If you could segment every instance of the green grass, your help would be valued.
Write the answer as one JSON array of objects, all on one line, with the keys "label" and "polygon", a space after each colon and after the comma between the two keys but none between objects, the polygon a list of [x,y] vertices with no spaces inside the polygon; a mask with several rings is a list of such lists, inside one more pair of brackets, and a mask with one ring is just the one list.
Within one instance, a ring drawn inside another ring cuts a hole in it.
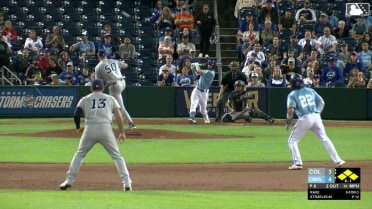
[{"label": "green grass", "polygon": [[[372,203],[372,192],[362,192],[361,201],[307,201],[306,192],[232,192],[218,191],[214,192],[200,191],[135,191],[127,194],[121,191],[40,191],[0,190],[0,208],[10,209],[57,208],[69,209],[80,208],[94,208],[169,209],[178,209],[199,208],[208,209],[223,208],[288,209],[312,209],[316,208],[359,209],[369,208]],[[287,144],[289,132],[285,131],[284,126],[196,126],[165,124],[167,125],[141,125],[140,128],[162,129],[186,132],[222,135],[228,135],[233,136],[225,139],[179,139],[175,140],[141,139],[131,140],[129,135],[126,142],[120,145],[120,149],[129,164],[144,163],[148,164],[157,163],[217,163],[240,162],[291,162],[291,157]],[[73,139],[46,137],[23,137],[7,135],[0,136],[0,162],[47,163],[69,163],[79,143],[78,137]],[[327,133],[332,140],[342,158],[346,160],[372,160],[370,152],[371,143],[370,128],[338,128],[326,127]],[[49,121],[67,121],[71,123],[61,124],[51,123],[46,119],[0,119],[0,134],[8,134],[38,132],[53,130],[73,129],[74,125],[71,119],[60,119],[50,118]],[[320,142],[312,133],[308,133],[299,144],[303,161],[330,161],[329,156]],[[111,159],[100,145],[96,145],[84,160],[84,163],[113,163]],[[14,125],[14,122],[22,122],[22,125]]]},{"label": "green grass", "polygon": [[0,200],[1,208],[13,209],[39,209],[43,208],[66,209],[82,208],[97,209],[107,208],[154,209],[196,209],[194,208],[213,209],[219,208],[228,209],[243,209],[247,208],[264,209],[312,209],[316,208],[339,209],[369,209],[372,202],[372,193],[368,192],[362,193],[361,200],[357,201],[308,201],[306,192],[216,192],[194,191],[136,191],[129,193],[125,193],[117,191],[71,191],[67,192],[53,191],[30,191],[6,190],[0,190]]}]

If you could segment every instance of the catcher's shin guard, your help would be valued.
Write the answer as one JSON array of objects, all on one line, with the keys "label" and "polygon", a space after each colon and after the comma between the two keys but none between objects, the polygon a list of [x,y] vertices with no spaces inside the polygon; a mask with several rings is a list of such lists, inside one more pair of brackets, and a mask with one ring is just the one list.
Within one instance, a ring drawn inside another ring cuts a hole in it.
[{"label": "catcher's shin guard", "polygon": [[233,122],[232,117],[230,114],[226,113],[225,113],[222,118],[221,117],[222,122]]}]

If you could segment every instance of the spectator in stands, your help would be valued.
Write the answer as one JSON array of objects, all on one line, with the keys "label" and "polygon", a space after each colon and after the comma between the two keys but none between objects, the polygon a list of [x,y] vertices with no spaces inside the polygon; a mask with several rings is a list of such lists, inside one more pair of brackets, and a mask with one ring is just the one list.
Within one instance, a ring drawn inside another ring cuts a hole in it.
[{"label": "spectator in stands", "polygon": [[332,29],[333,28],[337,27],[339,20],[337,17],[338,16],[335,16],[333,11],[332,9],[328,9],[327,16],[328,14],[328,22],[332,25]]},{"label": "spectator in stands", "polygon": [[216,21],[214,17],[212,12],[209,11],[209,5],[204,3],[202,12],[198,13],[196,16],[195,20],[195,24],[198,26],[200,39],[199,46],[200,46],[199,51],[200,49],[199,58],[204,57],[208,58],[209,56],[210,42],[210,38],[215,27],[216,23]]},{"label": "spectator in stands", "polygon": [[79,80],[79,85],[84,86],[85,86],[85,84],[92,81],[91,78],[91,77],[88,66],[83,66],[81,74],[78,76]]},{"label": "spectator in stands", "polygon": [[306,75],[303,80],[304,81],[304,85],[309,88],[314,88],[314,71],[312,70],[308,70],[306,73]]},{"label": "spectator in stands", "polygon": [[264,29],[260,31],[260,37],[259,39],[263,47],[265,47],[269,46],[272,42],[273,38],[276,36],[276,32],[272,29],[272,24],[271,20],[265,20]]},{"label": "spectator in stands", "polygon": [[329,66],[323,69],[322,68],[321,81],[325,87],[329,88],[332,87],[344,87],[344,79],[343,75],[341,71],[336,65],[336,58],[332,55],[331,55],[327,57],[328,65]]},{"label": "spectator in stands", "polygon": [[176,39],[173,35],[173,33],[172,35],[173,31],[170,27],[166,27],[164,30],[164,34],[161,34],[159,37],[159,44],[164,41],[165,36],[167,36],[171,37],[171,41],[175,47],[176,43]]},{"label": "spectator in stands", "polygon": [[294,33],[296,30],[296,20],[292,14],[292,8],[288,7],[285,11],[286,11],[284,15],[280,17],[278,25],[278,28],[279,30],[286,29],[292,30]]},{"label": "spectator in stands", "polygon": [[183,36],[187,36],[189,37],[189,41],[190,43],[194,43],[194,39],[196,38],[196,34],[190,29],[188,28],[184,28],[181,30],[175,30],[177,31],[175,35],[177,36],[176,39],[177,39],[177,43],[181,43],[182,39]]},{"label": "spectator in stands", "polygon": [[296,67],[300,67],[302,62],[294,56],[294,51],[292,49],[288,49],[288,51],[286,53],[287,57],[282,60],[282,64],[283,63],[287,65],[289,64],[289,60],[294,60],[295,64]]},{"label": "spectator in stands", "polygon": [[343,76],[346,78],[348,78],[352,69],[357,68],[361,73],[363,70],[362,63],[360,61],[358,57],[358,53],[354,51],[354,52],[351,53],[350,60],[347,62],[343,71]]},{"label": "spectator in stands", "polygon": [[154,23],[158,20],[162,13],[163,9],[163,4],[162,0],[157,0],[155,6],[155,8],[153,8],[152,15],[150,19],[151,22]]},{"label": "spectator in stands", "polygon": [[34,56],[39,54],[43,48],[43,44],[41,38],[38,36],[37,35],[36,30],[32,29],[29,32],[29,36],[26,40],[24,45],[24,49],[26,49],[30,51],[31,52],[31,56]]},{"label": "spectator in stands", "polygon": [[176,0],[174,5],[171,10],[173,16],[175,16],[177,14],[181,13],[183,7],[186,7],[187,9],[187,5],[186,5],[184,0]]},{"label": "spectator in stands", "polygon": [[317,43],[318,43],[316,39],[312,38],[310,30],[305,32],[305,37],[299,40],[298,44],[302,47],[303,55],[305,60],[309,55],[310,55],[313,49],[317,47]]},{"label": "spectator in stands", "polygon": [[265,4],[266,6],[260,8],[258,16],[258,21],[260,24],[264,24],[265,20],[271,20],[271,21],[275,28],[278,24],[279,20],[279,16],[278,11],[277,9],[273,7],[273,1],[271,0],[266,0]]},{"label": "spectator in stands", "polygon": [[25,73],[25,78],[27,82],[27,85],[38,85],[42,84],[43,79],[43,75],[42,70],[38,67],[39,65],[39,59],[37,56],[33,56],[32,59],[31,64],[27,69]]},{"label": "spectator in stands", "polygon": [[177,45],[177,52],[180,57],[187,54],[190,54],[190,50],[192,49],[196,50],[194,44],[189,42],[189,36],[185,35],[182,36],[182,41],[181,43]]},{"label": "spectator in stands", "polygon": [[168,27],[172,29],[172,30],[175,29],[174,22],[174,18],[172,14],[170,9],[168,7],[164,7],[162,13],[158,19],[155,23],[157,26],[159,30],[160,30],[164,29]]},{"label": "spectator in stands", "polygon": [[277,65],[277,57],[275,56],[269,56],[271,57],[265,57],[267,58],[265,59],[269,61],[267,67],[263,68],[263,77],[267,79],[268,80],[272,75],[274,70]]},{"label": "spectator in stands", "polygon": [[286,80],[287,86],[290,82],[291,76],[296,73],[301,74],[301,68],[296,66],[294,58],[289,58],[288,60],[288,64],[286,65],[285,63],[280,66],[281,67],[283,76]]},{"label": "spectator in stands", "polygon": [[81,60],[84,62],[86,57],[94,57],[95,55],[95,46],[93,42],[88,40],[88,36],[87,31],[85,31],[81,34],[81,38],[82,40],[78,42],[71,45],[69,50],[73,52],[77,52],[78,55],[80,60]]},{"label": "spectator in stands", "polygon": [[4,18],[4,14],[0,12],[0,30],[1,32],[5,24]]},{"label": "spectator in stands", "polygon": [[72,62],[71,58],[69,56],[67,51],[63,51],[60,53],[60,57],[58,59],[58,66],[62,69],[66,69],[67,65],[67,63]]},{"label": "spectator in stands", "polygon": [[163,41],[163,42],[159,44],[158,49],[158,60],[165,59],[167,55],[172,55],[173,57],[174,49],[174,45],[171,40],[171,38],[170,36],[166,36]]},{"label": "spectator in stands", "polygon": [[256,0],[237,0],[235,6],[234,12],[234,16],[238,19],[239,17],[239,13],[242,8],[249,7],[256,7]]},{"label": "spectator in stands", "polygon": [[[249,25],[252,24],[254,25],[253,29],[255,28],[259,28],[259,26],[257,22],[254,17],[254,15],[251,10],[246,13],[246,21],[244,21],[240,24],[236,35],[237,41],[237,54],[238,62],[240,63],[242,62],[241,57],[241,52],[242,54],[241,47],[242,43],[243,45],[243,39],[242,41],[243,35],[243,33],[249,30]],[[253,39],[255,38],[257,37],[253,37]],[[251,37],[252,39],[252,36]]]},{"label": "spectator in stands", "polygon": [[137,57],[136,54],[136,50],[134,45],[132,43],[131,45],[131,40],[129,36],[127,35],[122,38],[122,44],[119,46],[118,53],[120,59],[128,59],[133,60]]},{"label": "spectator in stands", "polygon": [[44,76],[46,72],[46,70],[49,66],[49,59],[51,55],[51,52],[49,48],[44,48],[43,53],[39,58],[39,63],[38,67],[42,70],[43,74]]},{"label": "spectator in stands", "polygon": [[241,46],[241,55],[240,53],[241,58],[238,60],[245,60],[246,58],[246,54],[247,56],[248,52],[253,50],[254,49],[254,45],[255,43],[254,39],[250,39],[248,33],[244,33],[243,36],[243,44]]},{"label": "spectator in stands", "polygon": [[50,56],[49,59],[49,66],[46,70],[44,77],[47,82],[51,82],[51,76],[52,74],[56,74],[58,75],[62,73],[63,71],[61,67],[56,63],[58,63],[57,58],[56,56]]},{"label": "spectator in stands", "polygon": [[171,63],[173,63],[173,56],[171,55],[167,55],[166,58],[166,63],[159,68],[159,76],[162,72],[162,68],[165,67],[167,67],[169,69],[169,73],[174,75],[176,78],[176,75],[177,67]]},{"label": "spectator in stands", "polygon": [[259,42],[256,42],[254,46],[254,49],[252,51],[248,52],[247,56],[246,57],[246,61],[244,65],[245,67],[247,63],[249,58],[255,58],[255,62],[256,60],[261,66],[261,61],[262,63],[265,59],[265,56],[263,52],[261,50],[261,46]]},{"label": "spectator in stands", "polygon": [[322,12],[320,15],[319,21],[314,24],[312,34],[313,38],[317,39],[322,36],[324,35],[324,31],[327,27],[331,30],[329,31],[333,31],[333,27],[332,26],[328,21],[328,15],[326,13]]},{"label": "spectator in stands", "polygon": [[313,72],[311,73],[315,74],[314,63],[316,62],[309,62],[306,69],[302,69],[301,73],[303,77],[304,78],[308,77],[309,72]]},{"label": "spectator in stands", "polygon": [[11,21],[10,20],[6,20],[8,21],[5,21],[4,26],[2,30],[2,33],[4,40],[10,44],[10,47],[12,47],[18,39],[17,35],[17,31],[12,25]]},{"label": "spectator in stands", "polygon": [[64,77],[64,80],[65,86],[69,86],[76,85],[73,83],[73,79],[72,75],[68,74]]},{"label": "spectator in stands", "polygon": [[190,13],[197,13],[196,9],[197,1],[198,0],[186,0],[184,4],[187,5],[188,9],[189,9]]},{"label": "spectator in stands", "polygon": [[[243,68],[242,71],[249,80],[251,73],[255,72],[254,71],[254,68],[257,66],[253,63],[255,62],[255,58],[249,58],[247,63],[246,64]],[[248,79],[247,81],[249,81]]]},{"label": "spectator in stands", "polygon": [[[293,54],[293,57],[297,58],[295,59],[303,60],[304,56],[303,57],[303,52],[302,47],[298,44],[297,37],[294,35],[293,34],[290,38],[290,40],[289,45],[285,47],[288,53],[288,51],[292,50]],[[284,53],[284,57],[288,57],[288,54],[286,53]]]},{"label": "spectator in stands", "polygon": [[[25,75],[26,69],[30,66],[31,62],[31,59],[30,54],[28,49],[23,49],[22,54],[17,56],[13,63],[11,65],[11,70],[20,78],[22,82],[20,85],[22,85],[24,82]],[[0,53],[1,55],[1,51]],[[0,65],[1,67],[1,63]]]},{"label": "spectator in stands", "polygon": [[364,24],[367,26],[367,30],[371,33],[372,33],[372,15],[367,15],[369,16],[364,16],[363,19]]},{"label": "spectator in stands", "polygon": [[338,61],[337,66],[343,71],[346,65],[346,63],[348,63],[350,59],[351,55],[351,54],[348,50],[348,45],[345,43],[344,42],[341,46],[341,52],[338,53]]},{"label": "spectator in stands", "polygon": [[110,25],[109,24],[105,24],[107,25],[104,25],[104,35],[101,39],[101,43],[105,43],[106,39],[106,35],[108,34],[111,35],[111,44],[115,45],[117,48],[121,43],[121,41],[119,37],[112,33],[112,29]]},{"label": "spectator in stands", "polygon": [[65,85],[65,82],[60,79],[58,75],[59,74],[54,74],[50,75],[51,80],[49,84],[50,85]]},{"label": "spectator in stands", "polygon": [[275,67],[273,71],[272,76],[271,75],[268,81],[267,86],[268,87],[286,87],[286,79],[284,78],[283,77],[281,69],[277,66],[278,67]]},{"label": "spectator in stands", "polygon": [[254,72],[258,74],[258,81],[263,84],[265,85],[263,86],[267,86],[268,79],[266,79],[263,75],[262,69],[260,65],[256,65],[254,68]]},{"label": "spectator in stands", "polygon": [[[372,51],[370,50],[369,49],[369,44],[367,42],[363,42],[362,45],[362,52],[361,50],[358,54],[358,58],[362,64],[363,73],[364,72],[368,73],[367,72],[372,70]],[[367,76],[369,76],[368,74]]]},{"label": "spectator in stands", "polygon": [[372,40],[371,36],[372,36],[370,32],[366,32],[361,40],[360,40],[357,51],[361,51],[363,50],[362,45],[365,42],[367,42],[369,47],[368,49],[372,51]]},{"label": "spectator in stands", "polygon": [[366,85],[366,80],[365,80],[363,72],[359,72],[357,68],[353,69],[351,74],[348,80],[347,88],[364,88]]},{"label": "spectator in stands", "polygon": [[[259,31],[256,31],[254,27],[254,24],[250,23],[248,29],[248,30],[243,33],[243,37],[249,36],[248,37],[250,41],[251,42],[255,43],[260,41]],[[241,43],[237,46],[237,51],[240,55],[242,53],[242,49],[241,49],[243,42]]]},{"label": "spectator in stands", "polygon": [[279,37],[278,36],[274,36],[273,41],[273,43],[268,46],[267,49],[269,49],[271,54],[272,55],[276,55],[279,60],[281,61],[284,57],[284,51],[285,47],[283,46],[281,46]]},{"label": "spectator in stands", "polygon": [[259,79],[259,75],[255,72],[254,71],[251,75],[251,81],[249,82],[248,83],[247,87],[265,87],[265,84],[260,82]]},{"label": "spectator in stands", "polygon": [[346,26],[346,24],[344,20],[340,20],[338,23],[338,25],[333,28],[334,30],[334,34],[337,40],[341,40],[345,38],[345,37],[349,37],[350,36],[349,31],[349,30]]},{"label": "spectator in stands", "polygon": [[112,41],[112,35],[110,34],[105,34],[104,37],[104,43],[99,44],[98,46],[98,50],[104,50],[106,53],[108,59],[117,59],[118,57],[117,51],[118,53],[117,45],[116,45],[110,41]]},{"label": "spectator in stands", "polygon": [[[181,12],[181,13],[176,14],[174,18],[174,24],[176,27],[176,31],[182,30],[184,28],[193,29],[194,27],[194,16],[190,13],[188,8],[186,7],[188,6],[183,6]],[[176,33],[178,33],[177,31]]]},{"label": "spectator in stands", "polygon": [[75,71],[74,66],[72,62],[68,62],[67,65],[66,69],[60,74],[59,75],[60,79],[61,79],[67,83],[65,84],[69,84],[69,80],[68,82],[67,79],[71,78],[72,84],[73,85],[78,85],[79,83],[79,77],[77,73]]},{"label": "spectator in stands", "polygon": [[296,13],[295,18],[298,24],[309,23],[315,23],[316,21],[316,16],[314,10],[310,8],[310,0],[305,0],[304,4],[304,8],[299,9]]},{"label": "spectator in stands", "polygon": [[162,74],[158,76],[156,86],[161,86],[159,87],[168,86],[177,86],[174,75],[169,73],[169,69],[167,67],[163,67],[162,70]]},{"label": "spectator in stands", "polygon": [[352,37],[356,39],[357,40],[361,40],[366,32],[368,32],[368,29],[366,25],[364,24],[363,23],[363,17],[359,16],[357,17],[357,21],[354,25],[353,23],[352,32]]},{"label": "spectator in stands", "polygon": [[52,34],[49,34],[46,39],[45,42],[46,47],[50,49],[51,53],[54,55],[58,54],[63,50],[65,45],[65,41],[62,35],[58,34],[60,33],[60,29],[59,26],[55,26],[54,25]]},{"label": "spectator in stands", "polygon": [[336,38],[332,35],[331,34],[331,29],[327,27],[325,27],[324,30],[324,35],[320,36],[319,37],[317,41],[318,42],[316,47],[321,55],[324,55],[331,52],[336,52],[337,50],[337,43],[338,45]]},{"label": "spectator in stands", "polygon": [[199,62],[197,58],[195,59],[194,59],[190,56],[187,55],[180,57],[178,60],[176,75],[178,76],[179,75],[182,73],[181,71],[183,67],[185,67],[189,69],[188,73],[191,75],[192,73],[191,68],[191,64],[197,62]]},{"label": "spectator in stands", "polygon": [[91,81],[95,80],[95,71],[91,71],[93,72],[90,72],[90,80],[92,80],[84,84],[86,85],[83,86],[91,86],[92,85]]},{"label": "spectator in stands", "polygon": [[320,75],[318,74],[314,74],[313,79],[313,88],[320,88],[324,87],[322,83],[320,81]]},{"label": "spectator in stands", "polygon": [[181,74],[176,77],[176,82],[178,86],[184,86],[182,87],[189,86],[194,86],[196,84],[196,80],[195,82],[193,75],[190,75],[189,73],[189,69],[187,67],[183,67],[181,71]]},{"label": "spectator in stands", "polygon": [[311,61],[314,65],[314,71],[317,71],[318,68],[315,67],[315,64],[316,62],[319,68],[320,59],[319,61],[318,57],[318,53],[316,49],[314,48],[311,52],[310,56],[307,56],[306,59],[304,59],[301,65],[302,72],[303,71],[305,71],[308,67],[308,65]]}]

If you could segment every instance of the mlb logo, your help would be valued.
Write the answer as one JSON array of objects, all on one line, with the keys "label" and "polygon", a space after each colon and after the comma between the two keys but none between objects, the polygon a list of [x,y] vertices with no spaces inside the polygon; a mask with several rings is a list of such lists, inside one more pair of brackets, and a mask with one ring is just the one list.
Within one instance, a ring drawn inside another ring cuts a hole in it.
[{"label": "mlb logo", "polygon": [[370,7],[369,3],[346,3],[346,16],[369,16],[370,14]]}]

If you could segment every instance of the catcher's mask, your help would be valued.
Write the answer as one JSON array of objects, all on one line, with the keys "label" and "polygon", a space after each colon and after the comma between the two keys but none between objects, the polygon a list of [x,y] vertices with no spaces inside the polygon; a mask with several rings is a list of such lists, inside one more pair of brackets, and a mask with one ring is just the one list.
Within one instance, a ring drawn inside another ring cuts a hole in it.
[{"label": "catcher's mask", "polygon": [[231,62],[230,63],[228,67],[231,69],[229,70],[235,70],[235,71],[239,69],[239,63],[237,61],[233,61]]},{"label": "catcher's mask", "polygon": [[235,91],[240,92],[244,91],[245,86],[245,82],[241,80],[237,80],[236,82],[235,80],[234,87]]},{"label": "catcher's mask", "polygon": [[304,82],[301,75],[297,73],[295,74],[294,74],[291,76],[290,83],[292,89],[299,89],[303,87],[304,87]]}]

